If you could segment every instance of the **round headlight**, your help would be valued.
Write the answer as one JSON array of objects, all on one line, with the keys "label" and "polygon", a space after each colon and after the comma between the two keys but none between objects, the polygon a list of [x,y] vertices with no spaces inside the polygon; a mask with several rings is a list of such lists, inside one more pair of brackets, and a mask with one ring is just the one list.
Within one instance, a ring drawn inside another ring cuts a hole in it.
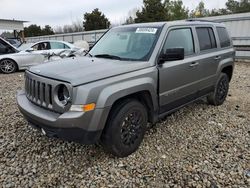
[{"label": "round headlight", "polygon": [[58,99],[65,107],[70,101],[70,96],[69,91],[67,87],[65,85],[61,84],[60,86],[59,84],[58,91]]}]

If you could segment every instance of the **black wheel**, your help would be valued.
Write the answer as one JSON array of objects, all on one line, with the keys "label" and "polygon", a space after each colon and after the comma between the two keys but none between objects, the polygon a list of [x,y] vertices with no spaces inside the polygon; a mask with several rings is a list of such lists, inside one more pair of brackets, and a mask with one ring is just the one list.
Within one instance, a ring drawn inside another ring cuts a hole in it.
[{"label": "black wheel", "polygon": [[214,92],[207,97],[209,104],[211,104],[217,106],[222,105],[226,99],[228,93],[229,87],[229,80],[228,76],[224,73],[221,73],[221,74],[217,82]]},{"label": "black wheel", "polygon": [[101,143],[107,151],[118,157],[126,157],[136,151],[139,147],[144,137],[147,127],[147,112],[143,104],[135,100],[126,100],[121,103],[115,106],[112,110],[105,128],[103,133],[101,137]]},{"label": "black wheel", "polygon": [[6,74],[8,74],[16,72],[17,68],[17,66],[15,62],[13,60],[9,59],[3,59],[5,60],[1,60],[0,63],[0,71]]}]

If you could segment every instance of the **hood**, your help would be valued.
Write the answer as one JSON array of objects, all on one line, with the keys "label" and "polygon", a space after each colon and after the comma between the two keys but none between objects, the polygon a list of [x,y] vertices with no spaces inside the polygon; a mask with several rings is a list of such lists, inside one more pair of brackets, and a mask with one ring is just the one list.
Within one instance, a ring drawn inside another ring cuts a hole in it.
[{"label": "hood", "polygon": [[[14,46],[7,41],[0,37],[1,44],[2,42],[6,49],[7,48],[8,48],[13,51],[13,53],[15,53],[19,52],[19,50]],[[7,53],[3,55],[12,54],[12,53],[11,53]]]},{"label": "hood", "polygon": [[84,84],[98,80],[122,74],[129,72],[138,70],[140,69],[149,67],[151,65],[147,62],[127,61],[114,60],[101,58],[79,57],[81,58],[69,58],[57,61],[51,62],[36,66],[30,67],[29,71],[35,74],[46,77],[71,83],[74,86]]}]

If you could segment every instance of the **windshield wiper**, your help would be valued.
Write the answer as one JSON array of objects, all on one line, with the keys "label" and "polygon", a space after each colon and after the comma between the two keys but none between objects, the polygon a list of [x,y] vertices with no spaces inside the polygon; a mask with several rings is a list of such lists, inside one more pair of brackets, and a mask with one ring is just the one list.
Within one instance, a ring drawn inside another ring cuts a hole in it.
[{"label": "windshield wiper", "polygon": [[86,50],[82,51],[86,54],[83,56],[89,55],[90,57],[94,57],[89,53],[90,52]]},{"label": "windshield wiper", "polygon": [[118,56],[107,54],[97,54],[99,55],[95,55],[94,57],[101,58],[105,58],[112,59],[121,60],[122,58]]}]

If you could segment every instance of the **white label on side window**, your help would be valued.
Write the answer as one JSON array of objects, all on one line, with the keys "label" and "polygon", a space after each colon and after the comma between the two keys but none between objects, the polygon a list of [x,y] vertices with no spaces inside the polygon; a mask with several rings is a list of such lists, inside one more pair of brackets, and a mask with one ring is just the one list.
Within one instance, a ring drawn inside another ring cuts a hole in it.
[{"label": "white label on side window", "polygon": [[145,33],[152,34],[156,34],[156,33],[158,29],[156,28],[137,28],[136,33]]}]

